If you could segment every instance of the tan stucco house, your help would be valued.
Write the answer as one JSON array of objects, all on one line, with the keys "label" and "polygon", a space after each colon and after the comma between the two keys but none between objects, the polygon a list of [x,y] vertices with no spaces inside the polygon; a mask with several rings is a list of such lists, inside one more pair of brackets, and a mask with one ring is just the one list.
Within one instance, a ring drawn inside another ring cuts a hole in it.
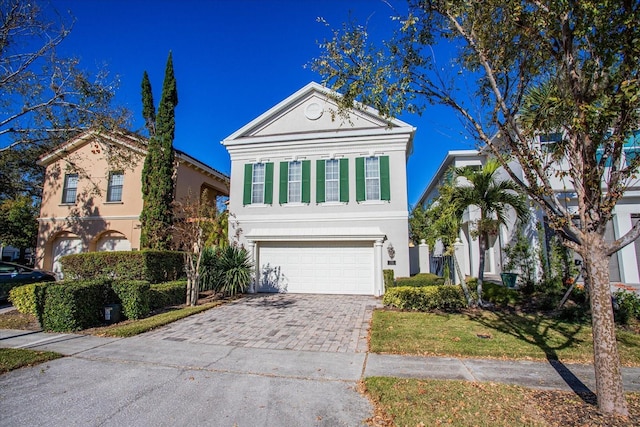
[{"label": "tan stucco house", "polygon": [[[141,178],[147,143],[145,138],[126,132],[110,133],[86,131],[39,159],[39,164],[46,168],[43,187],[36,256],[36,267],[60,273],[59,257],[69,254],[90,251],[135,250],[140,249],[140,225],[139,216],[143,207],[141,187]],[[176,149],[176,200],[184,199],[189,193],[199,195],[207,188],[207,198],[214,204],[218,196],[229,196],[229,178],[222,173]]]},{"label": "tan stucco house", "polygon": [[332,114],[337,110],[333,93],[316,83],[310,83],[222,141],[231,156],[231,191],[229,209],[241,226],[240,243],[249,249],[256,266],[256,279],[251,288],[255,292],[276,292],[380,295],[384,293],[383,269],[393,269],[396,276],[409,276],[408,214],[406,164],[412,146],[415,128],[399,120],[384,120],[375,110],[365,107],[351,112],[343,119]]}]

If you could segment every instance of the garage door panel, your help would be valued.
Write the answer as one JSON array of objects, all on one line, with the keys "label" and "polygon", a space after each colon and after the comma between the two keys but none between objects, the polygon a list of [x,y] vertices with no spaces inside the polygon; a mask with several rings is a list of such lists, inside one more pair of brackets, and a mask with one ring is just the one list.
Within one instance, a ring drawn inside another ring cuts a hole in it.
[{"label": "garage door panel", "polygon": [[259,261],[261,269],[259,292],[325,293],[346,294],[373,294],[373,245],[367,242],[261,242],[259,246]]},{"label": "garage door panel", "polygon": [[53,261],[52,270],[58,279],[63,279],[62,266],[59,259],[64,256],[83,252],[84,248],[82,241],[78,238],[60,238],[53,242]]}]

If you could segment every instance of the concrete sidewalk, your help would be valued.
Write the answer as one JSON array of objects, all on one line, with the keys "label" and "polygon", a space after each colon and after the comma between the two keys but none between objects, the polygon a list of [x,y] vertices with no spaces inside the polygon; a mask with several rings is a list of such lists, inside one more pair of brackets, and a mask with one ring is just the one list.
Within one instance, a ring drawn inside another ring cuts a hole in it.
[{"label": "concrete sidewalk", "polygon": [[[99,426],[103,425],[154,426],[361,426],[374,412],[368,399],[358,392],[358,383],[364,376],[387,376],[500,382],[535,387],[582,391],[593,389],[593,367],[552,363],[398,356],[355,352],[318,352],[229,346],[198,342],[181,342],[145,334],[125,339],[103,338],[84,335],[0,330],[0,346],[61,352],[67,357],[0,375],[0,410],[3,426],[49,425],[54,426]],[[640,391],[640,368],[624,368],[625,390]]]},{"label": "concrete sidewalk", "polygon": [[[404,356],[368,353],[341,353],[248,348],[153,339],[153,335],[142,335],[128,339],[116,338],[105,338],[75,334],[59,334],[14,330],[0,330],[0,347],[22,348],[52,351],[81,358],[146,363],[230,372],[241,372],[259,375],[282,375],[302,378],[358,380],[362,377],[377,376],[389,376],[413,378],[451,379],[484,382],[497,382],[535,388],[581,391],[595,391],[594,366],[577,364],[564,364],[558,361],[539,362],[510,360]],[[640,367],[623,367],[624,390],[640,392]]]}]

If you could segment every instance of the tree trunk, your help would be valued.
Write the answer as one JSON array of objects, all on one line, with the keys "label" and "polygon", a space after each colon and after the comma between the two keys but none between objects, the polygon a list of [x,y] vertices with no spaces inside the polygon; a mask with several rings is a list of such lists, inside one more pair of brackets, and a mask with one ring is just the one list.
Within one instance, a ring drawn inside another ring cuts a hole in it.
[{"label": "tree trunk", "polygon": [[473,301],[463,275],[456,256],[454,251],[452,256],[453,258],[454,263],[454,267],[456,272],[460,278],[461,282],[461,286],[463,290],[468,305],[470,308],[473,304]]},{"label": "tree trunk", "polygon": [[623,389],[620,360],[617,345],[611,293],[609,279],[609,263],[610,257],[605,254],[604,249],[605,244],[602,236],[595,236],[583,245],[587,249],[582,254],[585,272],[585,280],[589,292],[592,317],[594,359],[596,386],[596,391],[599,409],[605,413],[628,416],[628,408]]},{"label": "tree trunk", "polygon": [[478,306],[481,307],[483,306],[482,293],[483,282],[485,262],[485,253],[486,239],[484,233],[480,233],[478,237],[479,241],[479,267],[477,285]]}]

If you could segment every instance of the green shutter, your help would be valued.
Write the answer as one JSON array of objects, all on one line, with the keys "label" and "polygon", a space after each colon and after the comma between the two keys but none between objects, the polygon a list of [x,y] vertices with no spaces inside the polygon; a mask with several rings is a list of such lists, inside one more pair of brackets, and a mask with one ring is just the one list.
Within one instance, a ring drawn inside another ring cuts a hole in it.
[{"label": "green shutter", "polygon": [[364,158],[360,157],[356,159],[356,201],[360,202],[365,200],[365,187],[364,164]]},{"label": "green shutter", "polygon": [[339,160],[340,182],[340,201],[345,203],[349,201],[349,176],[348,159],[344,158]]},{"label": "green shutter", "polygon": [[302,190],[301,199],[302,203],[310,203],[310,160],[302,160]]},{"label": "green shutter", "polygon": [[288,162],[280,162],[280,171],[279,200],[280,204],[286,204],[288,200]]},{"label": "green shutter", "polygon": [[325,160],[317,160],[316,163],[316,203],[323,203],[326,201],[325,196]]},{"label": "green shutter", "polygon": [[382,156],[379,158],[380,176],[380,190],[381,200],[390,201],[390,183],[389,160],[389,156]]},{"label": "green shutter", "polygon": [[251,204],[252,198],[252,180],[253,164],[244,164],[244,188],[243,201],[243,205],[247,205]]},{"label": "green shutter", "polygon": [[265,175],[264,198],[264,204],[272,204],[273,200],[273,177],[274,167],[272,162],[266,163],[265,168]]}]

